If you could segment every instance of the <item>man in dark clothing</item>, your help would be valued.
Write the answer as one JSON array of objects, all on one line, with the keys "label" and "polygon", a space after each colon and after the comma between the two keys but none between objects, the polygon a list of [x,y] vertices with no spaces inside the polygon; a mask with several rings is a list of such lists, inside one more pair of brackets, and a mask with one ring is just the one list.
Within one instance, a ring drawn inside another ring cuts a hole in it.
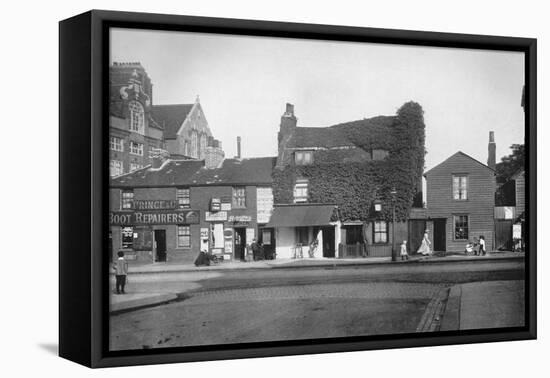
[{"label": "man in dark clothing", "polygon": [[257,242],[256,239],[253,239],[253,241],[251,245],[251,248],[253,253],[253,257],[254,261],[259,260],[261,259],[260,246]]}]

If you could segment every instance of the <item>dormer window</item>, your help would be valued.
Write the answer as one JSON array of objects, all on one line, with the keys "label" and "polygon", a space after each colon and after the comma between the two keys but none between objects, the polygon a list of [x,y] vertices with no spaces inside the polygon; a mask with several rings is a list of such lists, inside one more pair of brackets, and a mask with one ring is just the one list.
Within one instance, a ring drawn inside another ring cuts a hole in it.
[{"label": "dormer window", "polygon": [[313,162],[313,151],[296,151],[295,154],[295,164],[298,165],[311,165]]},{"label": "dormer window", "polygon": [[130,130],[144,135],[144,108],[139,102],[135,101],[131,101],[129,104],[130,118]]}]

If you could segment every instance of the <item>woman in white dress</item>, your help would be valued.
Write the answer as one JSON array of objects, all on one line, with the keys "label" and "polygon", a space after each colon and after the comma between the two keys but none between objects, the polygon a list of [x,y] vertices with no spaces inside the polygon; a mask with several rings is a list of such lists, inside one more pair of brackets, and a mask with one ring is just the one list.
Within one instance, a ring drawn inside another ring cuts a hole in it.
[{"label": "woman in white dress", "polygon": [[426,230],[424,234],[424,236],[421,245],[418,250],[417,253],[421,253],[423,255],[431,255],[432,253],[430,246],[431,248],[431,243],[428,236],[428,230]]}]

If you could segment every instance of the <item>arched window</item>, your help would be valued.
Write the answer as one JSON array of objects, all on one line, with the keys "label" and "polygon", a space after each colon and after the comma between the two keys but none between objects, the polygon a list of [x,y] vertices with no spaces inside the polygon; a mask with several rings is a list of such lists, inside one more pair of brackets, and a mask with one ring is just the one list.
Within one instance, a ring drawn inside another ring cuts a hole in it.
[{"label": "arched window", "polygon": [[144,111],[143,107],[139,102],[135,101],[131,101],[129,104],[130,118],[130,130],[142,134],[144,133]]},{"label": "arched window", "polygon": [[207,138],[206,134],[202,133],[200,136],[200,146],[199,159],[203,159],[205,157],[207,144]]},{"label": "arched window", "polygon": [[191,136],[191,156],[195,158],[198,158],[198,134],[196,130],[193,130]]}]

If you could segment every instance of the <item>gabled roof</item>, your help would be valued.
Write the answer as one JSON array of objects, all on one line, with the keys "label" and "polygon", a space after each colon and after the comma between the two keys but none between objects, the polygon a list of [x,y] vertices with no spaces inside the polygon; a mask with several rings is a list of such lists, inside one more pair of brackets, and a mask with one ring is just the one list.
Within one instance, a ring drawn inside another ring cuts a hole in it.
[{"label": "gabled roof", "polygon": [[228,185],[272,185],[272,171],[276,161],[276,157],[259,157],[261,158],[235,159],[225,159],[219,168],[209,169],[205,168],[204,161],[192,160],[168,160],[158,169],[149,167],[111,179],[110,187],[154,187],[177,186],[205,186]]},{"label": "gabled roof", "polygon": [[469,159],[487,169],[493,172],[495,172],[495,170],[477,160],[461,151],[459,151],[454,154],[439,164],[433,167],[429,170],[424,173],[424,176],[426,176],[435,169],[440,166],[444,164],[458,156],[463,156]]},{"label": "gabled roof", "polygon": [[164,135],[165,139],[175,139],[181,126],[193,108],[194,104],[174,104],[170,105],[154,105],[152,108],[152,118],[160,125],[165,127]]}]

